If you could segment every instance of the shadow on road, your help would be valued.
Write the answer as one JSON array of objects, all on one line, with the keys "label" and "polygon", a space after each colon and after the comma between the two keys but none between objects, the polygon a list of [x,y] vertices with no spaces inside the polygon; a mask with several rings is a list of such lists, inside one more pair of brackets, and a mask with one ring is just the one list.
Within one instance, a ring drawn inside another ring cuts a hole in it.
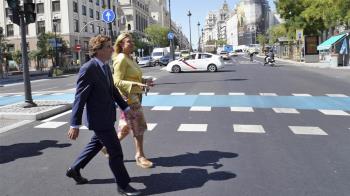
[{"label": "shadow on road", "polygon": [[38,156],[44,153],[41,151],[47,148],[63,148],[71,146],[72,145],[68,143],[62,144],[58,144],[57,145],[58,141],[52,140],[43,140],[38,143],[21,143],[15,144],[8,146],[0,146],[0,164],[9,163],[7,162],[15,161],[16,159],[28,157]]},{"label": "shadow on road", "polygon": [[[188,168],[183,170],[179,173],[168,173],[152,174],[149,176],[145,176],[133,177],[130,182],[135,182],[144,184],[146,188],[141,190],[143,195],[149,195],[167,193],[175,191],[183,190],[202,187],[205,183],[211,180],[216,181],[222,181],[232,179],[236,177],[236,174],[230,172],[224,171],[220,171],[209,173],[206,169],[196,168]],[[89,182],[89,184],[100,184],[115,183],[114,179],[94,179]]]},{"label": "shadow on road", "polygon": [[[210,166],[214,168],[215,169],[217,169],[223,166],[223,165],[219,163],[220,159],[225,158],[234,158],[238,156],[238,154],[229,152],[212,151],[206,150],[208,151],[201,151],[198,153],[189,153],[168,157],[164,157],[154,158],[150,160],[156,165],[154,166],[171,167],[185,166],[194,167],[205,167]],[[127,160],[124,162],[133,162],[136,160]]]}]

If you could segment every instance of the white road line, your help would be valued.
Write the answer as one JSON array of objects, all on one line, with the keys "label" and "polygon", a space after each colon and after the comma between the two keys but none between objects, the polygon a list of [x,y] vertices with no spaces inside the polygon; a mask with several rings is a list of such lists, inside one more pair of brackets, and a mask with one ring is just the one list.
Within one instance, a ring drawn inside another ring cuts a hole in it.
[{"label": "white road line", "polygon": [[327,96],[332,97],[349,97],[347,95],[341,94],[326,94]]},{"label": "white road line", "polygon": [[251,107],[230,107],[231,112],[254,112],[254,109]]},{"label": "white road line", "polygon": [[174,92],[169,95],[176,95],[174,96],[179,95],[186,95],[186,93],[184,92]]},{"label": "white road line", "polygon": [[307,96],[308,97],[313,95],[307,94],[291,94],[294,96]]},{"label": "white road line", "polygon": [[148,92],[147,95],[158,95],[160,93],[156,92]]},{"label": "white road line", "polygon": [[73,110],[69,110],[67,111],[62,113],[51,117],[47,119],[40,121],[43,122],[48,122],[52,120],[56,119],[67,114],[71,113],[72,111]]},{"label": "white road line", "polygon": [[152,131],[157,125],[157,123],[147,123],[147,129],[148,131]]},{"label": "white road line", "polygon": [[340,110],[319,110],[320,112],[326,115],[330,115],[343,116],[349,116],[350,114],[344,111]]},{"label": "white road line", "polygon": [[328,135],[327,133],[318,127],[302,126],[288,126],[290,129],[294,134],[307,135]]},{"label": "white road line", "polygon": [[275,111],[274,112],[278,113],[282,113],[295,114],[299,114],[299,113],[296,109],[290,108],[271,108]]},{"label": "white road line", "polygon": [[62,95],[66,93],[54,93],[50,95],[58,96],[56,95]]},{"label": "white road line", "polygon": [[207,124],[180,124],[180,125],[177,131],[190,132],[206,132],[207,130]]},{"label": "white road line", "polygon": [[215,95],[215,93],[213,92],[203,92],[199,93],[199,95]]},{"label": "white road line", "polygon": [[46,122],[44,123],[43,123],[34,127],[35,128],[57,128],[67,123],[68,122]]},{"label": "white road line", "polygon": [[241,92],[229,92],[229,95],[245,95],[245,93]]},{"label": "white road line", "polygon": [[262,125],[248,125],[238,124],[234,124],[233,127],[233,131],[237,133],[265,133],[265,131]]},{"label": "white road line", "polygon": [[194,106],[190,108],[190,111],[211,111],[211,107],[201,106]]},{"label": "white road line", "polygon": [[154,107],[150,110],[159,111],[168,111],[172,110],[173,107],[171,106],[156,106]]},{"label": "white road line", "polygon": [[0,133],[3,133],[8,131],[19,127],[30,123],[35,122],[32,120],[25,120],[18,122],[14,124],[13,124],[0,128]]},{"label": "white road line", "polygon": [[275,93],[258,93],[262,96],[277,96],[277,94]]}]

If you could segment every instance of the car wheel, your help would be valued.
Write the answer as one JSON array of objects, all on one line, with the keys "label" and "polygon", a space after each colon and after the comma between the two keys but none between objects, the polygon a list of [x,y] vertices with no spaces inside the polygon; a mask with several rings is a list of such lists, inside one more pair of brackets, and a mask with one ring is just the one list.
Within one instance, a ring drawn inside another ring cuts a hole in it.
[{"label": "car wheel", "polygon": [[177,73],[181,72],[181,69],[179,65],[174,65],[171,70],[173,71],[171,72]]},{"label": "car wheel", "polygon": [[207,67],[208,71],[212,72],[216,72],[217,70],[217,68],[215,64],[210,64],[209,66],[208,64],[208,69]]}]

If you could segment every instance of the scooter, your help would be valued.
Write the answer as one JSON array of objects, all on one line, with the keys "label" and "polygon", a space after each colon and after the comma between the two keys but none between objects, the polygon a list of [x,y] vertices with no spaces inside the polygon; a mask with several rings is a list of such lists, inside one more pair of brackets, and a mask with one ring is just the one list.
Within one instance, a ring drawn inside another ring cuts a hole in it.
[{"label": "scooter", "polygon": [[267,57],[265,62],[264,63],[264,67],[266,65],[275,66],[275,60],[273,58],[269,57]]}]

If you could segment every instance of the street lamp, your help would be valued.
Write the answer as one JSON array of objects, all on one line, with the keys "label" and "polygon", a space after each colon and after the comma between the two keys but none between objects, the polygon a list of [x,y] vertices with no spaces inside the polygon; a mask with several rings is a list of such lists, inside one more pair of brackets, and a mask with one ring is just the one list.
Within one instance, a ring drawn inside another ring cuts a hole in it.
[{"label": "street lamp", "polygon": [[197,49],[200,53],[200,35],[199,31],[200,27],[200,23],[199,20],[197,24],[198,30],[198,47]]},{"label": "street lamp", "polygon": [[202,27],[201,32],[201,52],[204,52],[204,31]]},{"label": "street lamp", "polygon": [[192,15],[190,11],[191,10],[188,10],[188,14],[187,15],[189,18],[189,26],[190,40],[190,52],[192,52],[192,48],[191,33],[191,22],[190,18]]}]

